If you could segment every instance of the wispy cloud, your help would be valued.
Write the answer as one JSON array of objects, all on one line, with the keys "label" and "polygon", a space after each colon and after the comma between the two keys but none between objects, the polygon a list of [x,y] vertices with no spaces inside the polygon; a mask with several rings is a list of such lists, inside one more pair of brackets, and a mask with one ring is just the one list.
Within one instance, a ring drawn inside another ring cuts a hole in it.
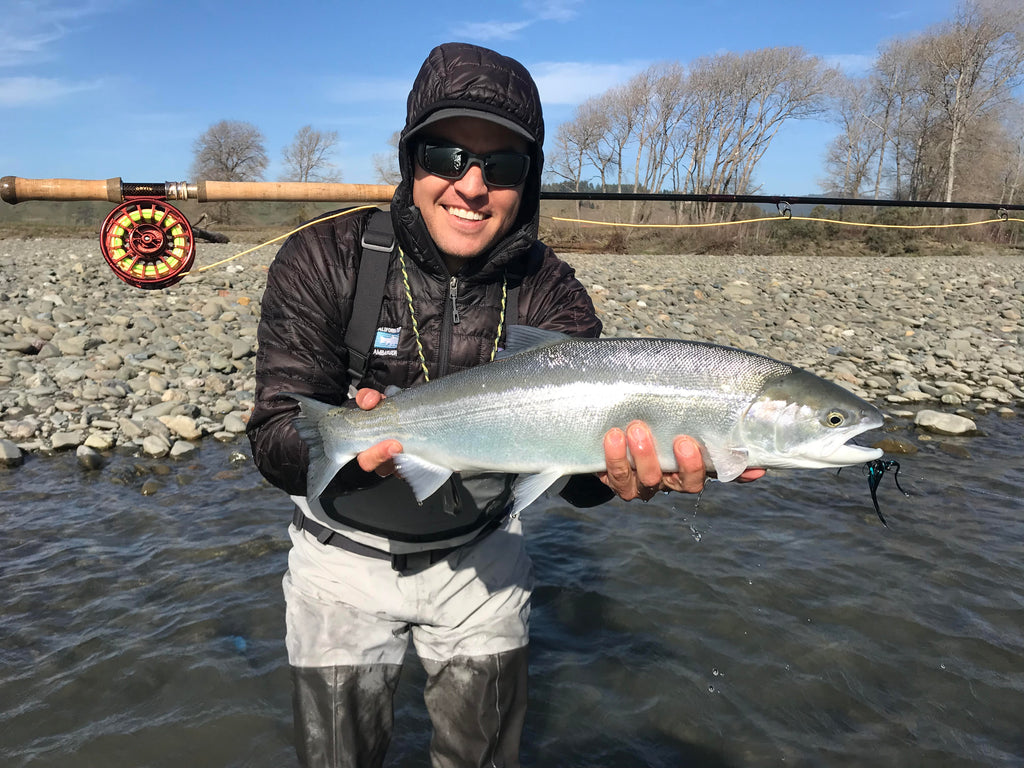
[{"label": "wispy cloud", "polygon": [[56,102],[65,97],[76,93],[100,89],[104,86],[101,81],[83,82],[66,81],[52,78],[32,77],[11,77],[9,78],[0,78],[0,107],[17,107],[48,104]]},{"label": "wispy cloud", "polygon": [[548,105],[565,104],[573,105],[581,103],[588,98],[603,93],[613,86],[624,82],[650,65],[650,62],[629,61],[620,63],[564,62],[548,62],[536,64],[530,68],[538,87],[543,102]]},{"label": "wispy cloud", "polygon": [[565,22],[570,21],[578,15],[578,10],[582,4],[582,0],[527,0],[522,4],[526,11],[538,19]]},{"label": "wispy cloud", "polygon": [[477,41],[508,40],[515,39],[519,33],[534,23],[535,20],[503,22],[498,21],[480,22],[469,22],[459,25],[456,29],[456,37]]},{"label": "wispy cloud", "polygon": [[835,54],[822,56],[829,66],[836,66],[846,74],[852,76],[861,76],[867,74],[871,69],[877,59],[877,54]]},{"label": "wispy cloud", "polygon": [[68,35],[75,23],[92,16],[106,12],[122,4],[123,0],[89,0],[74,2],[58,0],[4,0],[3,5],[3,21],[0,25],[0,66],[6,67],[25,66],[54,58],[54,44]]},{"label": "wispy cloud", "polygon": [[456,36],[466,39],[483,42],[495,40],[513,40],[525,30],[535,24],[550,21],[562,23],[570,21],[577,16],[583,0],[524,0],[522,6],[526,18],[517,20],[474,22],[466,22],[455,27]]}]

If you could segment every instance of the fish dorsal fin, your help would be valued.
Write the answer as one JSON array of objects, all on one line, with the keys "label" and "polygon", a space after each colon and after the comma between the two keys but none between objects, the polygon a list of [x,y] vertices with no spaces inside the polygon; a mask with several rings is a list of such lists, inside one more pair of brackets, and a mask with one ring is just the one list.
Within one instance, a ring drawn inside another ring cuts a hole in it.
[{"label": "fish dorsal fin", "polygon": [[561,477],[561,473],[557,470],[537,474],[521,475],[515,483],[513,491],[515,499],[512,514],[517,514],[541,495]]},{"label": "fish dorsal fin", "polygon": [[521,325],[510,325],[507,330],[507,347],[496,355],[496,360],[529,350],[538,348],[572,338],[566,334],[554,331]]},{"label": "fish dorsal fin", "polygon": [[723,446],[704,446],[703,448],[712,464],[718,480],[722,482],[728,482],[735,479],[748,467],[749,455],[747,449]]},{"label": "fish dorsal fin", "polygon": [[417,501],[421,503],[441,487],[453,473],[452,469],[437,465],[410,454],[401,453],[394,456],[394,461],[400,475],[412,489]]}]

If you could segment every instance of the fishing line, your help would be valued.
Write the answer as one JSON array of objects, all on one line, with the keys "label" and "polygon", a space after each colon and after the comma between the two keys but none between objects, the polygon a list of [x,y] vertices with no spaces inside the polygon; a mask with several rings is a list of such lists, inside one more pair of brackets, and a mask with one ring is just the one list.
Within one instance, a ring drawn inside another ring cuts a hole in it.
[{"label": "fishing line", "polygon": [[336,218],[349,215],[363,210],[376,209],[374,205],[364,205],[322,216],[305,223],[290,231],[226,258],[208,265],[185,272],[182,276],[190,274],[194,272],[201,273],[218,266],[222,265],[272,244],[285,239],[311,226]]}]

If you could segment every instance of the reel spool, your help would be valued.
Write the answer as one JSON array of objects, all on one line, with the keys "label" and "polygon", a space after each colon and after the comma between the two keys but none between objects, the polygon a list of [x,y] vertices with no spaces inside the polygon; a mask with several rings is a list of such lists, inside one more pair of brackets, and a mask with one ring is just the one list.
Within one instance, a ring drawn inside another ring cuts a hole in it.
[{"label": "reel spool", "polygon": [[161,289],[177,283],[191,269],[195,255],[195,243],[191,227],[183,214],[164,200],[150,197],[134,197],[114,208],[106,218],[101,229],[101,249],[108,264],[118,278],[136,287],[146,289]]}]

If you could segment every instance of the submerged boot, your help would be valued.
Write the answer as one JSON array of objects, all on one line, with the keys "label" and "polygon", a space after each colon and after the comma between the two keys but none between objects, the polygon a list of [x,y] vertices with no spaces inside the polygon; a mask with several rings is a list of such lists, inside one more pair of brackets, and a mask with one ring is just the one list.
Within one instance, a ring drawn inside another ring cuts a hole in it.
[{"label": "submerged boot", "polygon": [[430,749],[432,768],[518,768],[520,739],[524,721],[527,701],[527,647],[482,657],[458,657],[445,661],[422,660],[428,676],[424,697],[434,730]]},{"label": "submerged boot", "polygon": [[393,699],[400,675],[401,665],[377,665],[300,668],[291,666],[293,685],[293,704],[296,746],[299,764],[305,768],[377,768],[382,765],[391,737],[393,722]]}]

